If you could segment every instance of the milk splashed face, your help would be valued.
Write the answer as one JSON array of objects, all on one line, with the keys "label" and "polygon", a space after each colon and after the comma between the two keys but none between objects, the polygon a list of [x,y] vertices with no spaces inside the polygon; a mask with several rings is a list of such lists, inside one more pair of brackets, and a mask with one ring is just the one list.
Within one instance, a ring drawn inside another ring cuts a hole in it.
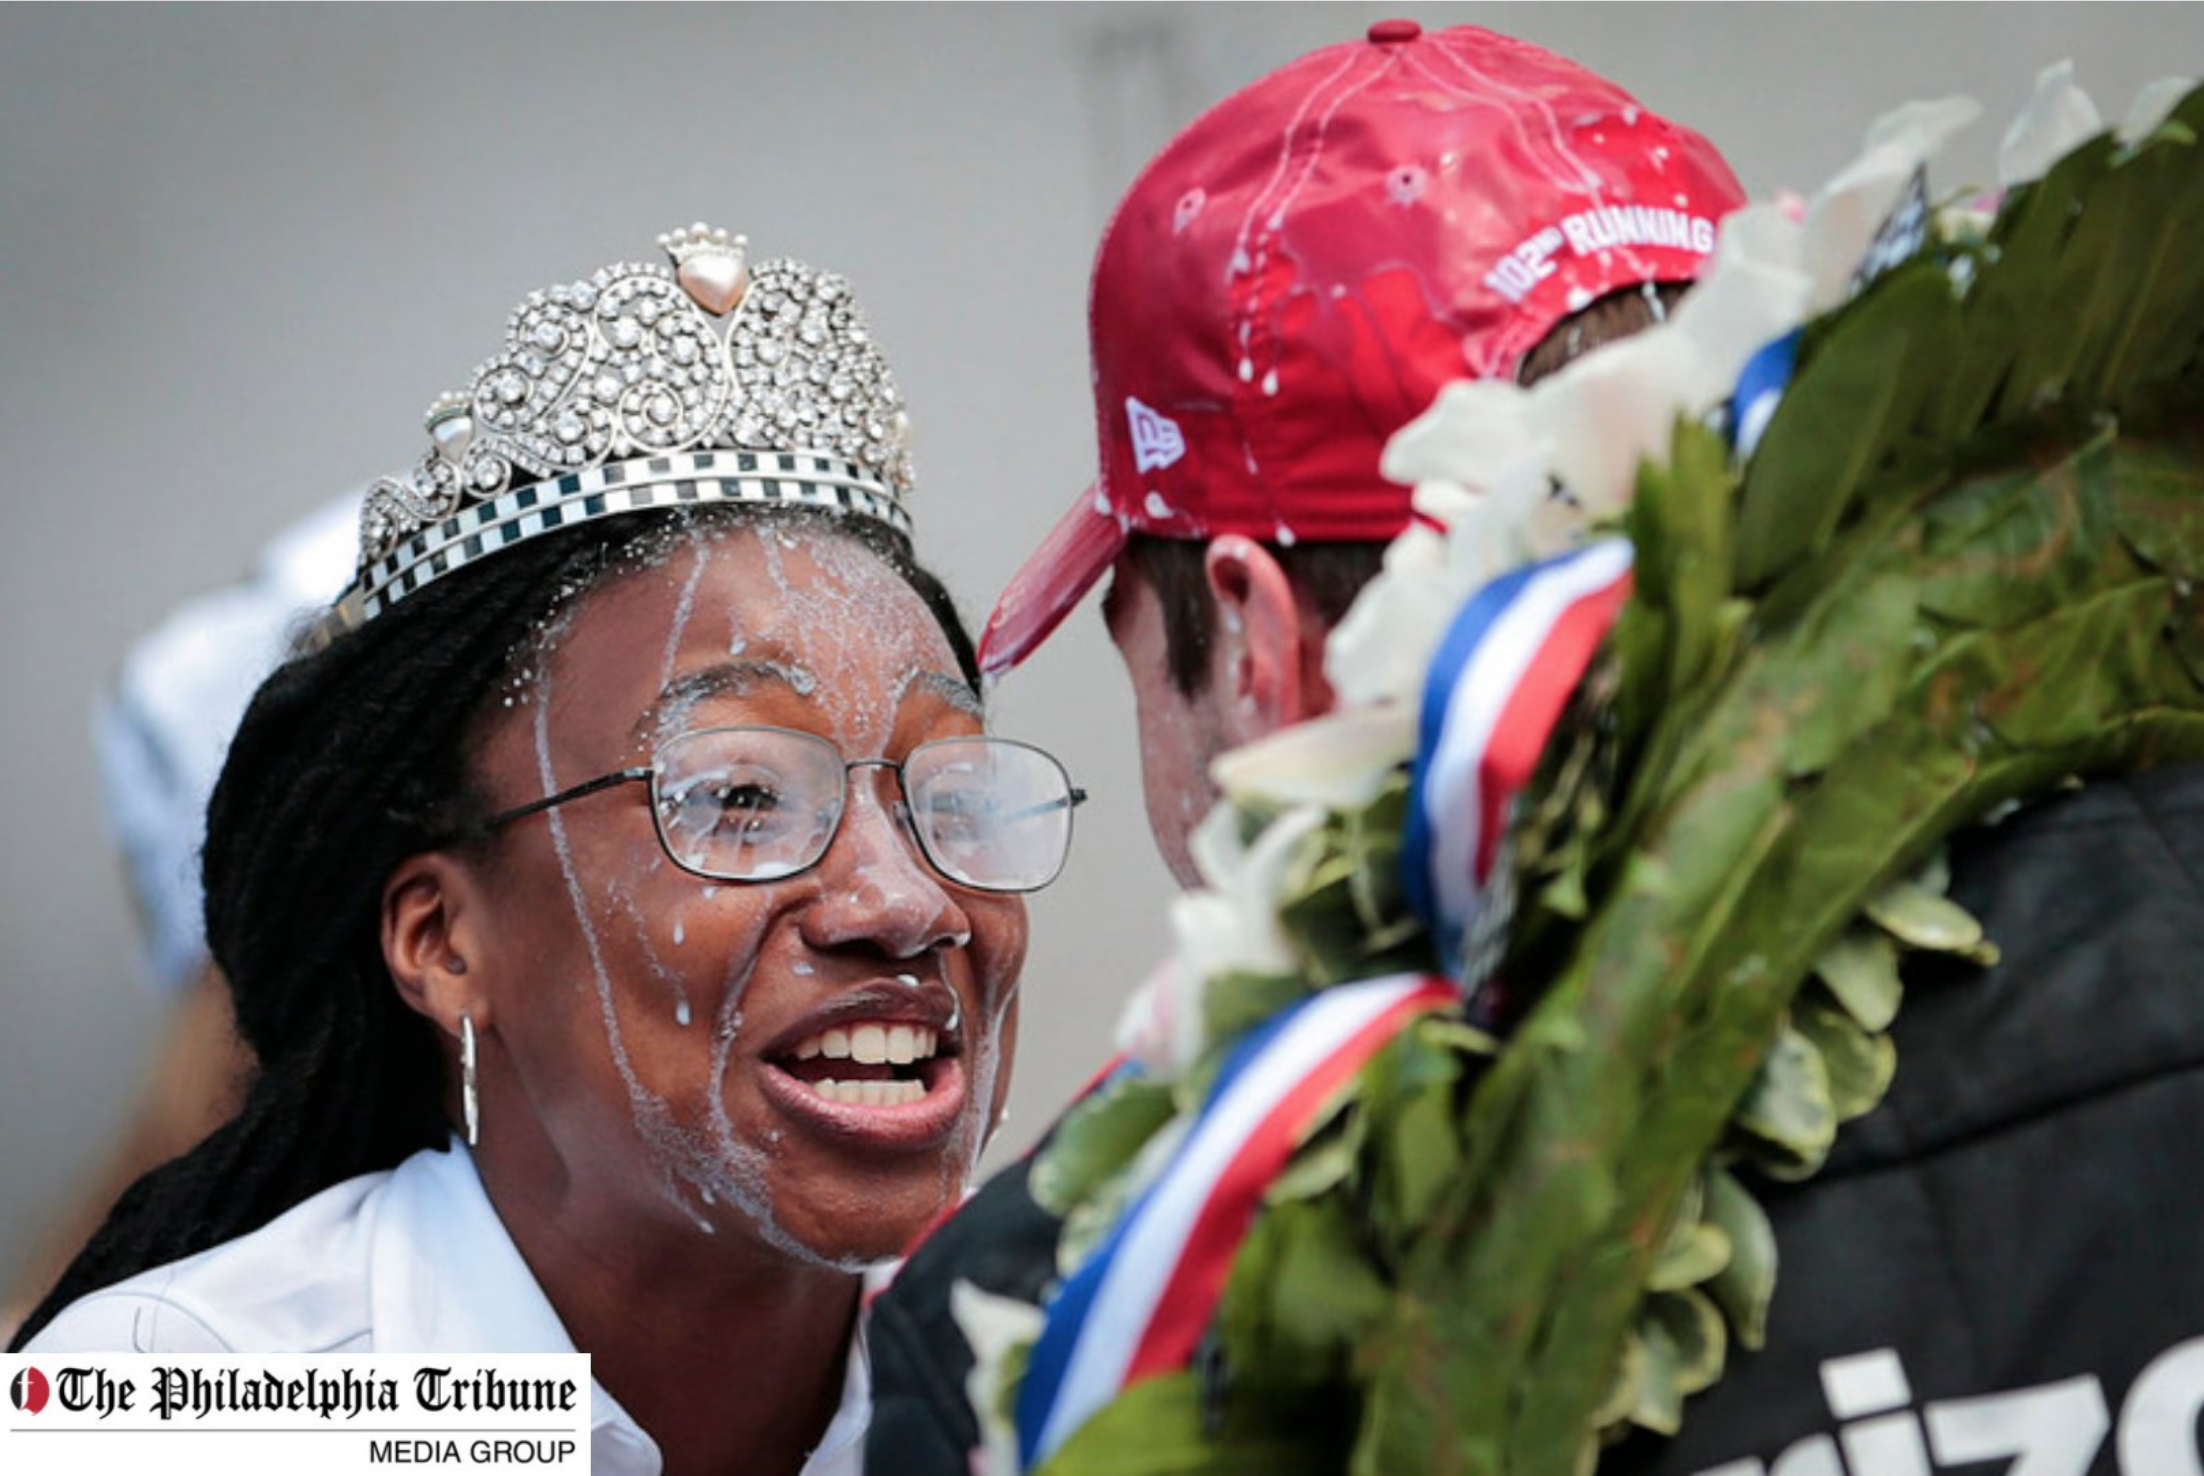
[{"label": "milk splashed face", "polygon": [[[649,851],[628,856],[624,875],[604,875],[603,847],[578,856],[571,827],[578,822],[558,806],[543,815],[608,1055],[627,1098],[627,1111],[647,1167],[667,1199],[702,1233],[718,1234],[730,1210],[753,1226],[757,1237],[794,1259],[847,1271],[869,1259],[828,1247],[832,1242],[790,1232],[772,1177],[776,1156],[795,1147],[777,1126],[745,1134],[729,1112],[731,1079],[762,1068],[741,1050],[745,1001],[764,959],[784,980],[819,978],[819,971],[784,931],[775,935],[775,908],[757,904],[762,886],[709,884],[667,865],[647,827]],[[620,575],[660,568],[675,599],[662,648],[652,649],[663,688],[699,650],[690,627],[756,669],[816,719],[804,722],[850,757],[886,756],[897,735],[900,706],[915,693],[977,717],[978,699],[953,673],[957,671],[933,617],[905,582],[863,546],[837,536],[788,537],[741,528],[690,529]],[[995,1114],[1002,1033],[1016,996],[1012,981],[1023,953],[1022,911],[1016,924],[1016,946],[974,970],[980,1018],[967,1024],[964,996],[937,976],[929,986],[948,991],[967,1077],[966,1106],[941,1157],[942,1200],[961,1190]],[[889,806],[895,781],[884,770],[857,770],[842,827],[862,834],[863,864],[840,869],[858,908],[877,919],[939,911],[943,885],[909,845]],[[561,644],[607,581],[570,599],[540,634],[526,687],[517,689],[532,718],[535,776],[548,795],[610,767],[560,750],[554,739],[562,708],[552,683]],[[662,1079],[667,1013],[658,1013],[658,1066],[641,1065],[639,1030],[649,1030],[635,986],[652,982],[659,1012],[671,995],[670,1017],[684,1032],[701,1016],[708,1030],[689,1037],[710,1052],[703,1091]],[[671,735],[732,720],[702,697],[662,705],[636,735],[635,763]],[[755,548],[743,574],[754,585],[770,586],[765,600],[727,599],[712,568],[736,538]],[[963,952],[973,940],[968,925],[937,932],[926,946]],[[689,905],[667,917],[667,888],[694,886]],[[911,653],[882,680],[880,649]],[[592,799],[589,824],[625,790]],[[729,927],[725,907],[754,916],[754,926]],[[635,878],[649,877],[650,904],[638,900]],[[724,975],[715,981],[698,971],[724,959]],[[703,932],[698,908],[716,918]]]},{"label": "milk splashed face", "polygon": [[611,894],[631,929],[637,946],[643,954],[652,975],[672,993],[675,1001],[675,1017],[678,1023],[686,1026],[692,1018],[692,1008],[681,975],[666,964],[656,951],[650,928],[631,887],[616,884],[611,890]]},{"label": "milk splashed face", "polygon": [[[685,1198],[684,1188],[712,1206],[722,1197],[754,1221],[763,1239],[786,1254],[809,1261],[820,1259],[777,1225],[759,1151],[722,1129],[705,1138],[683,1123],[666,1098],[643,1082],[630,1056],[599,930],[576,863],[564,816],[556,806],[545,813],[570,908],[585,947],[611,1059],[627,1091],[636,1133],[646,1149],[663,1192],[705,1234],[716,1234],[716,1226]],[[553,705],[550,661],[538,672],[539,699],[534,705],[534,738],[539,777],[546,795],[557,792],[561,782],[554,765],[549,725]],[[715,1051],[712,1099],[723,1101],[725,1050]],[[677,1002],[677,1019],[686,1026],[690,1006],[685,994]],[[714,1128],[726,1128],[723,1105]]]}]

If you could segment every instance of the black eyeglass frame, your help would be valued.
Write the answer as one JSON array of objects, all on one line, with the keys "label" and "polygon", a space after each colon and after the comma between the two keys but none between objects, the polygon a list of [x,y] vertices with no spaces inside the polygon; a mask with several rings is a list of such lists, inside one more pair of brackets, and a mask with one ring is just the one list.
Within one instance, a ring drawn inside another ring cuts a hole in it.
[{"label": "black eyeglass frame", "polygon": [[[488,836],[513,822],[587,796],[628,783],[648,782],[651,787],[648,802],[654,833],[665,856],[681,871],[714,883],[741,885],[779,882],[805,873],[824,861],[848,813],[849,774],[857,768],[887,768],[895,774],[898,797],[892,811],[931,870],[954,886],[992,894],[1023,894],[1044,889],[1059,877],[1071,851],[1073,813],[1090,796],[1073,782],[1060,760],[1046,750],[1020,740],[980,734],[930,740],[913,748],[903,759],[871,758],[847,759],[821,735],[772,725],[740,724],[690,730],[660,744],[650,765],[623,768],[580,783],[552,795],[516,806],[462,828],[460,836]],[[658,780],[662,772],[659,756],[675,744],[719,733],[766,733],[797,738],[830,750],[842,767],[843,782],[832,825],[818,855],[804,865],[770,877],[731,877],[692,866],[678,855],[665,834]],[[1067,811],[1063,853],[1048,878],[1026,886],[990,886],[953,875],[932,852],[920,827],[911,818],[905,767],[931,747],[974,742],[1018,748],[1041,757],[1063,778],[1066,797],[1007,817],[1012,820],[1060,806]]]}]

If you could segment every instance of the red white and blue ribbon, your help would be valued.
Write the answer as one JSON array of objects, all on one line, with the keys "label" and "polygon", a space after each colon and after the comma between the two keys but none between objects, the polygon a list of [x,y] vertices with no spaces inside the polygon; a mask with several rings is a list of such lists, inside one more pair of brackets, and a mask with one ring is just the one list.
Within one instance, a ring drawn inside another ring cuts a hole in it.
[{"label": "red white and blue ribbon", "polygon": [[1625,539],[1605,539],[1557,558],[1516,570],[1487,584],[1462,608],[1441,644],[1426,678],[1402,856],[1408,898],[1429,926],[1465,989],[1481,981],[1478,940],[1493,936],[1506,908],[1498,903],[1505,883],[1502,845],[1513,799],[1532,775],[1556,722],[1629,593],[1633,550]]},{"label": "red white and blue ribbon", "polygon": [[1120,1391],[1151,1376],[1188,1366],[1212,1318],[1231,1266],[1265,1193],[1314,1122],[1367,1061],[1409,1022],[1430,1011],[1457,1006],[1460,997],[1448,980],[1419,975],[1403,975],[1327,988],[1280,1012],[1240,1042],[1228,1056],[1200,1112],[1156,1179],[1119,1218],[1107,1238],[1051,1299],[1018,1396],[1016,1419],[1021,1463],[1028,1469],[1052,1455],[1067,1437]]}]

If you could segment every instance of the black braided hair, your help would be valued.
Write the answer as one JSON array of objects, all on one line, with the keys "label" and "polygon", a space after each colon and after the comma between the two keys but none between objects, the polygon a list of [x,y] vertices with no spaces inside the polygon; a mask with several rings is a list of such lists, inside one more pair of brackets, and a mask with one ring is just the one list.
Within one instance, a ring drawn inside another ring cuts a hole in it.
[{"label": "black braided hair", "polygon": [[738,526],[768,520],[836,532],[869,547],[919,594],[942,627],[966,679],[979,689],[972,642],[944,586],[915,562],[905,541],[870,522],[838,522],[808,511],[722,506],[604,519],[527,541],[435,582],[318,653],[290,660],[262,685],[241,722],[210,804],[204,864],[207,941],[230,986],[238,1030],[260,1063],[239,1113],[194,1150],[137,1180],[14,1337],[12,1352],[79,1296],[252,1231],[326,1187],[447,1141],[447,1080],[434,1026],[402,1002],[382,960],[380,891],[395,865],[481,816],[466,751],[473,721],[510,677],[534,662],[539,634],[608,575],[645,563],[653,550],[701,525]]}]

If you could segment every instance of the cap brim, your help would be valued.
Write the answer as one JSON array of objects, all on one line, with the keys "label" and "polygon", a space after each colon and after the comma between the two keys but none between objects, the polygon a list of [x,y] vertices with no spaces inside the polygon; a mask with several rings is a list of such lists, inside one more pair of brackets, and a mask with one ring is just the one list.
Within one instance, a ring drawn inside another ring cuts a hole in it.
[{"label": "cap brim", "polygon": [[981,639],[978,656],[984,677],[995,678],[1017,666],[1055,630],[1123,550],[1130,536],[1115,512],[1106,508],[1096,487],[1088,488],[1003,589],[989,617]]}]

